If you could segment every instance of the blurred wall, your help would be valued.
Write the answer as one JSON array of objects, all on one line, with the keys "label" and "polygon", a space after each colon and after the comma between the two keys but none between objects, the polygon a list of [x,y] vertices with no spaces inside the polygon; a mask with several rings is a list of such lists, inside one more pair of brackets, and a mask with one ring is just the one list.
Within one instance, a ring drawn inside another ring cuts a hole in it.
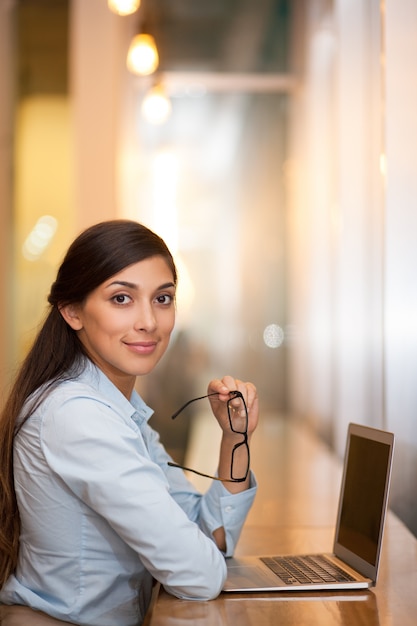
[{"label": "blurred wall", "polygon": [[417,136],[417,93],[414,62],[417,52],[417,6],[414,0],[375,2],[334,0],[297,1],[294,64],[301,86],[293,100],[292,139],[288,169],[288,184],[290,197],[289,320],[294,329],[290,355],[290,412],[303,418],[342,455],[348,421],[358,422],[394,431],[397,438],[391,505],[417,535],[416,475],[417,471],[417,334],[415,328],[417,289],[414,269],[417,262],[417,165],[413,154]]},{"label": "blurred wall", "polygon": [[417,263],[417,164],[415,156],[415,148],[417,144],[417,83],[415,73],[415,60],[417,56],[417,4],[412,0],[403,0],[399,3],[392,0],[385,0],[384,41],[384,60],[386,68],[384,89],[385,121],[384,127],[387,166],[385,208],[384,266],[385,270],[384,293],[384,360],[386,425],[397,434],[397,461],[393,490],[393,506],[417,534],[417,291],[416,269]]}]

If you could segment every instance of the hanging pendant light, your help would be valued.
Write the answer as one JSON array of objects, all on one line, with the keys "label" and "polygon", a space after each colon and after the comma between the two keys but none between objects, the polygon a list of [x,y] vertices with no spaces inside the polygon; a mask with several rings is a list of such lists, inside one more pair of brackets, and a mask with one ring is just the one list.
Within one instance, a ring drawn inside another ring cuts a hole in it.
[{"label": "hanging pendant light", "polygon": [[141,0],[108,0],[108,8],[114,13],[118,15],[124,16],[132,14],[137,11],[140,5]]},{"label": "hanging pendant light", "polygon": [[156,125],[161,125],[169,118],[172,108],[171,102],[162,84],[157,82],[149,91],[144,98],[141,109],[144,119],[150,123]]},{"label": "hanging pendant light", "polygon": [[132,73],[143,76],[149,75],[155,72],[159,64],[159,56],[153,35],[142,33],[135,36],[132,41],[129,48],[126,62],[128,68]]}]

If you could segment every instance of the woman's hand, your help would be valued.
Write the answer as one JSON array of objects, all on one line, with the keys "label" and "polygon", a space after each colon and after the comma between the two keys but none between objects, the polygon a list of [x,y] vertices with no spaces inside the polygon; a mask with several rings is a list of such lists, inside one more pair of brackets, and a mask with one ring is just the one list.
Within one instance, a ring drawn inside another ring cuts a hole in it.
[{"label": "woman's hand", "polygon": [[231,398],[230,391],[239,391],[242,395],[245,401],[248,413],[248,440],[256,427],[259,417],[259,405],[256,387],[250,382],[243,382],[230,376],[226,376],[221,379],[212,380],[209,384],[208,389],[208,394],[217,393],[220,395],[209,396],[212,410],[223,431],[225,437],[234,435],[230,428],[227,405]]}]

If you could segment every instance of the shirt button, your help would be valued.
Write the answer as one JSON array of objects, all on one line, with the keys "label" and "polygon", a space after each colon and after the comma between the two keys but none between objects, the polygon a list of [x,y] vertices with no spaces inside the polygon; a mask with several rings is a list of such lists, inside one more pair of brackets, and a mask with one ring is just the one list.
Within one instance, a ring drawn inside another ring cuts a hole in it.
[{"label": "shirt button", "polygon": [[233,511],[233,506],[229,505],[225,507],[225,512],[228,513],[229,513]]}]

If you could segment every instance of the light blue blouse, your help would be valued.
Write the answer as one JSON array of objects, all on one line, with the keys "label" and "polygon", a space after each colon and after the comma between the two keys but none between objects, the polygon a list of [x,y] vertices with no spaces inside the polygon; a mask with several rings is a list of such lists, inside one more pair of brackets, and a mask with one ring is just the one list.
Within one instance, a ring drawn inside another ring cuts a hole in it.
[{"label": "light blue blouse", "polygon": [[231,555],[256,492],[254,477],[250,489],[237,495],[230,494],[220,482],[214,481],[206,494],[199,494],[180,471],[166,465],[170,458],[159,441],[158,435],[147,423],[153,412],[134,391],[130,403],[99,369],[89,363],[77,380],[63,382],[49,394],[35,413],[24,425],[16,439],[14,457],[15,482],[21,521],[20,553],[16,573],[7,581],[0,594],[0,603],[28,605],[60,619],[91,626],[133,626],[141,623],[150,600],[153,578],[161,582],[165,589],[179,598],[203,600],[213,598],[221,591],[226,575],[224,555],[219,551],[211,537],[216,528],[224,525],[227,542],[227,556]]}]

